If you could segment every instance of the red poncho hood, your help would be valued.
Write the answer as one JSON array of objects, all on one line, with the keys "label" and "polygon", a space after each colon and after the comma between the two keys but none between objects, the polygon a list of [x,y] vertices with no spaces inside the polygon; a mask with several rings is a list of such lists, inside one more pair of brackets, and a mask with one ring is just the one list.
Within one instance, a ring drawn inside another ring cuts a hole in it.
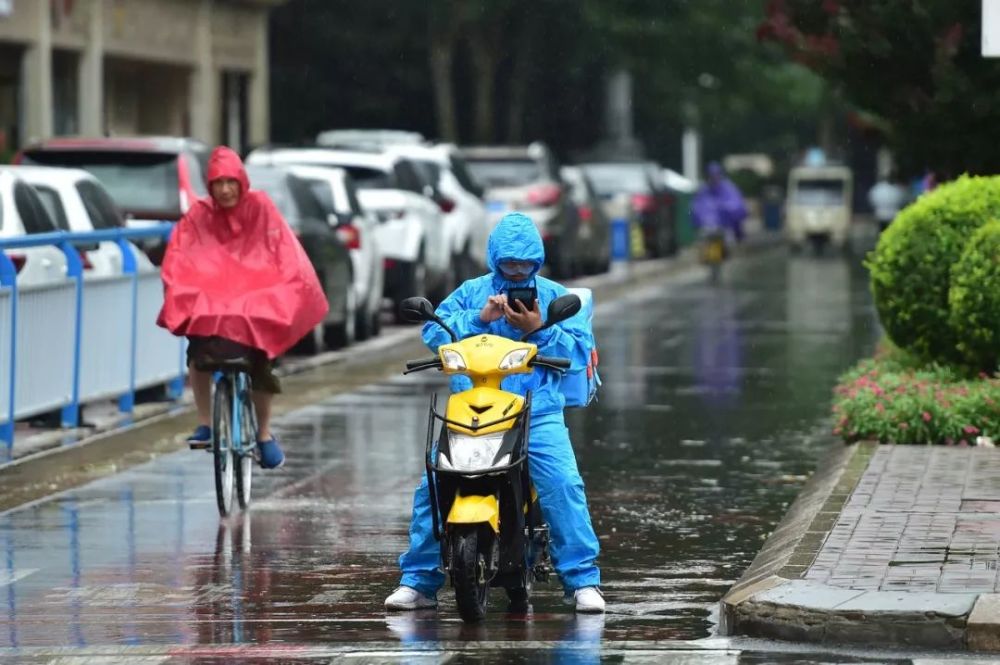
[{"label": "red poncho hood", "polygon": [[326,318],[329,306],[312,265],[298,240],[267,194],[251,189],[248,177],[239,156],[229,148],[219,147],[211,155],[208,171],[208,183],[225,177],[237,179],[241,185],[240,201],[231,209],[222,208],[209,196],[197,201],[173,229],[162,267],[165,298],[157,323],[176,335],[195,336],[219,336],[265,351],[270,358],[278,357]]}]

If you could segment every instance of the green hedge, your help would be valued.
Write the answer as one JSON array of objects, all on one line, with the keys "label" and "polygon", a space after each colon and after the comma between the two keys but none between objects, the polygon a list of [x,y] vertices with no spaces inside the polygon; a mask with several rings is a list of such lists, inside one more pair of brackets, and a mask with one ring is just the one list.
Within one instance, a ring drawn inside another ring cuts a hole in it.
[{"label": "green hedge", "polygon": [[913,353],[925,361],[960,362],[959,342],[964,336],[964,325],[956,329],[952,323],[963,324],[962,319],[952,319],[949,305],[952,266],[961,258],[968,241],[978,229],[988,221],[1000,217],[1000,177],[963,177],[940,186],[903,210],[883,234],[868,261],[873,295],[880,319],[889,337],[896,345]]},{"label": "green hedge", "polygon": [[862,362],[842,377],[836,389],[834,408],[836,423],[834,433],[848,442],[860,440],[876,440],[884,443],[917,444],[974,445],[979,435],[1000,438],[1000,379],[981,376],[977,379],[970,379],[957,369],[938,365],[922,366],[918,359],[898,350],[890,350]]},{"label": "green hedge", "polygon": [[958,347],[966,364],[981,370],[996,371],[1000,355],[1000,222],[993,221],[983,226],[972,236],[959,260],[952,268],[949,298],[951,328],[960,332]]}]

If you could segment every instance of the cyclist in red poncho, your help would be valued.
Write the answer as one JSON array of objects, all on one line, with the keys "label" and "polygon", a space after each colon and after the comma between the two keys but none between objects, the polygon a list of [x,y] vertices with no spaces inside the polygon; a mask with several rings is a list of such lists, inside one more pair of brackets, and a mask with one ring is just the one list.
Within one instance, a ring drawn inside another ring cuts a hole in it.
[{"label": "cyclist in red poncho", "polygon": [[284,455],[270,428],[271,407],[274,394],[280,392],[280,385],[273,373],[271,360],[283,353],[326,318],[329,306],[316,273],[294,234],[266,193],[252,190],[240,157],[228,147],[218,147],[212,153],[208,169],[209,196],[197,201],[174,228],[162,266],[165,298],[157,323],[175,334],[189,337],[188,367],[200,424],[188,440],[192,448],[207,448],[211,442],[211,400],[212,372],[205,369],[214,355],[229,352],[225,347],[234,343],[250,357],[253,399],[258,419],[258,442],[261,466],[272,469],[283,465]]}]

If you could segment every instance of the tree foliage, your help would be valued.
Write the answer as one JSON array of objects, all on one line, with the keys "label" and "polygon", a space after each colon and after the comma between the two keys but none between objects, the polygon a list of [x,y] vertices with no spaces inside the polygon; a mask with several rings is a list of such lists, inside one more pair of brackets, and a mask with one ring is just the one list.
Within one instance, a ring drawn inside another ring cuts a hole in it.
[{"label": "tree foliage", "polygon": [[563,154],[594,145],[604,134],[604,84],[610,72],[621,66],[633,73],[635,131],[652,156],[675,166],[679,163],[679,136],[684,125],[696,122],[703,129],[709,154],[755,150],[791,152],[813,137],[817,117],[826,101],[821,80],[803,66],[787,63],[777,47],[758,44],[753,31],[764,17],[760,3],[750,0],[433,0],[422,2],[323,0],[293,0],[272,13],[272,82],[274,135],[281,140],[302,140],[328,127],[399,127],[462,142],[521,142],[542,138]]},{"label": "tree foliage", "polygon": [[792,59],[820,73],[851,103],[877,115],[904,170],[917,173],[931,167],[951,176],[967,171],[973,173],[996,173],[1000,164],[1000,156],[993,146],[1000,134],[1000,66],[980,55],[981,3],[970,0],[771,0],[757,34],[760,39],[781,44]]}]

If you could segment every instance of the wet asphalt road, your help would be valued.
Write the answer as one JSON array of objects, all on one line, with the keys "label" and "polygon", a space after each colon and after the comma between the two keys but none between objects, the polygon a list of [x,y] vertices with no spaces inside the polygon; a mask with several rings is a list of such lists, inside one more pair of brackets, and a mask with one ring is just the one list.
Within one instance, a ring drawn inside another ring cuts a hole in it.
[{"label": "wet asphalt road", "polygon": [[290,458],[284,470],[255,476],[253,510],[221,523],[215,509],[210,455],[185,450],[44,501],[0,515],[0,662],[105,663],[325,662],[339,656],[357,662],[672,662],[677,663],[912,662],[899,656],[853,653],[828,656],[799,647],[713,638],[717,601],[748,565],[831,441],[827,416],[831,385],[839,373],[874,346],[878,333],[863,271],[845,259],[792,258],[774,250],[730,265],[723,286],[712,288],[697,269],[599,307],[597,328],[604,383],[599,403],[568,418],[602,550],[601,561],[610,611],[606,617],[573,617],[553,584],[539,588],[531,615],[507,615],[497,601],[486,624],[469,628],[458,622],[448,590],[442,593],[440,611],[386,617],[380,603],[397,581],[396,557],[405,547],[412,490],[419,477],[428,397],[444,385],[436,374],[393,377],[295,412],[279,422]]}]

